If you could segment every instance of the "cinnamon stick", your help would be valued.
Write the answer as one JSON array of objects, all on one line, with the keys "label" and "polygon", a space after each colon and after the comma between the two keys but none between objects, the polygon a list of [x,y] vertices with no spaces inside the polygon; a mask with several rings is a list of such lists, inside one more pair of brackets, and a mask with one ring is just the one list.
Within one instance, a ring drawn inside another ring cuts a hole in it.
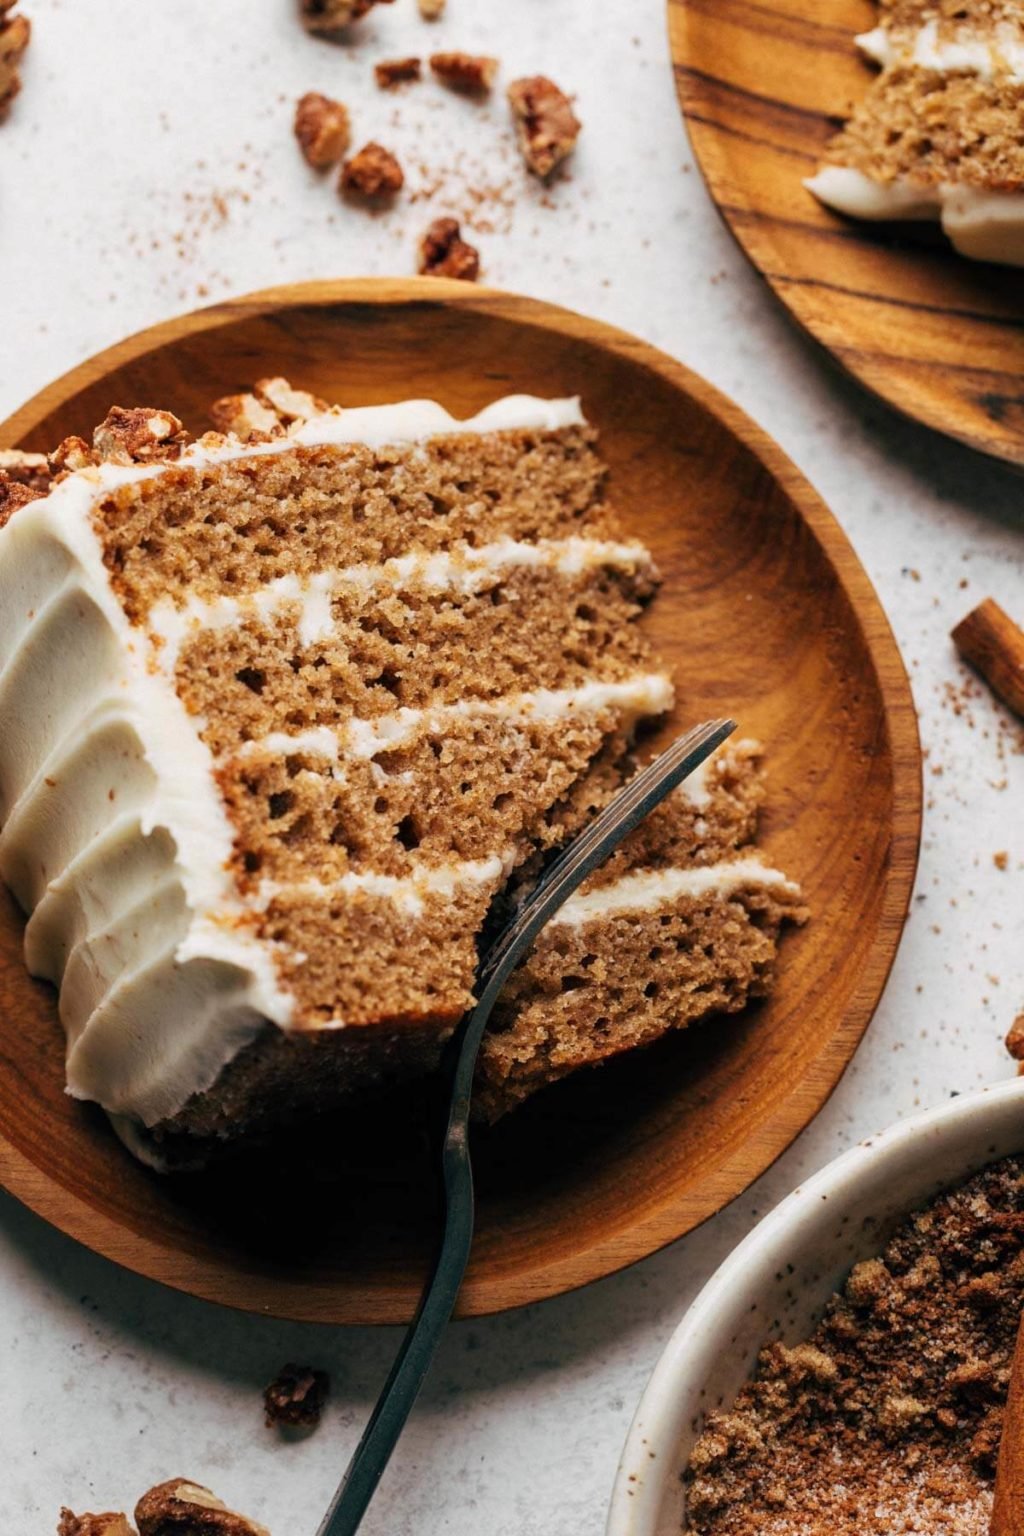
[{"label": "cinnamon stick", "polygon": [[1008,1397],[1002,1427],[993,1510],[989,1528],[990,1536],[1024,1536],[1024,1318],[1022,1318],[1014,1353]]},{"label": "cinnamon stick", "polygon": [[952,639],[961,655],[980,673],[994,691],[1015,713],[1024,718],[1024,632],[993,599],[987,598],[964,618],[952,631]]}]

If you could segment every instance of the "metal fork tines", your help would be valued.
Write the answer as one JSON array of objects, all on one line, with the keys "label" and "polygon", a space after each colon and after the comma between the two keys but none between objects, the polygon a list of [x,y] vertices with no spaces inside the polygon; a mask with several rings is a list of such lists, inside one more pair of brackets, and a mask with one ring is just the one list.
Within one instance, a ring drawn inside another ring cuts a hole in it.
[{"label": "metal fork tines", "polygon": [[719,719],[694,728],[638,773],[581,834],[554,860],[481,963],[477,976],[476,1003],[451,1040],[444,1060],[449,1082],[449,1110],[442,1151],[445,1212],[443,1231],[430,1278],[382,1392],[338,1490],[316,1536],[353,1536],[360,1524],[418,1394],[455,1305],[469,1259],[474,1217],[472,1164],[469,1146],[469,1117],[476,1061],[485,1028],[505,981],[555,912],[636,826],[734,731],[735,722]]}]

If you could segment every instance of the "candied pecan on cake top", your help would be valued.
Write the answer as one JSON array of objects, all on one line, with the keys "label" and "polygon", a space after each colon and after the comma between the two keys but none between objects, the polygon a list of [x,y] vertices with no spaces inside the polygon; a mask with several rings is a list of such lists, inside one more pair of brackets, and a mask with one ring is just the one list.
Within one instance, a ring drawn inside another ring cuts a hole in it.
[{"label": "candied pecan on cake top", "polygon": [[520,151],[529,170],[545,179],[572,151],[577,141],[582,125],[574,113],[570,99],[548,77],[536,76],[516,80],[510,84],[507,93],[515,124]]},{"label": "candied pecan on cake top", "polygon": [[303,95],[297,103],[294,121],[294,132],[301,151],[308,164],[315,169],[326,169],[340,161],[348,146],[350,138],[349,113],[343,104],[320,93],[311,91]]},{"label": "candied pecan on cake top", "polygon": [[489,92],[496,76],[499,64],[497,59],[489,56],[472,55],[462,52],[437,52],[430,57],[430,66],[436,77],[445,85],[468,94],[483,94]]},{"label": "candied pecan on cake top", "polygon": [[207,1489],[186,1479],[176,1478],[151,1488],[139,1501],[134,1512],[139,1536],[270,1536],[264,1527],[230,1510]]},{"label": "candied pecan on cake top", "polygon": [[431,223],[421,240],[419,270],[421,275],[449,277],[475,282],[480,272],[480,261],[477,249],[461,238],[461,229],[458,221],[450,217],[442,217]]},{"label": "candied pecan on cake top", "polygon": [[422,75],[421,58],[414,56],[409,57],[384,60],[377,63],[374,68],[377,85],[384,90],[404,82],[419,81]]},{"label": "candied pecan on cake top", "polygon": [[277,412],[250,392],[222,397],[210,406],[210,417],[219,432],[233,435],[247,442],[259,436],[278,434],[284,429]]},{"label": "candied pecan on cake top", "polygon": [[0,473],[7,475],[10,479],[39,492],[46,493],[53,475],[47,455],[14,449],[2,449],[0,453]]},{"label": "candied pecan on cake top", "polygon": [[93,445],[101,461],[124,465],[140,462],[162,461],[177,458],[190,439],[180,420],[170,412],[143,407],[134,408],[112,407],[105,419],[93,432]]},{"label": "candied pecan on cake top", "polygon": [[65,1506],[61,1510],[56,1536],[136,1536],[124,1514],[112,1512],[75,1514]]},{"label": "candied pecan on cake top", "polygon": [[6,13],[13,7],[13,0],[8,0],[7,4],[0,5],[0,120],[21,88],[21,82],[18,67],[31,39],[31,25],[27,17],[21,14],[10,16]]},{"label": "candied pecan on cake top", "polygon": [[42,490],[26,485],[4,473],[0,472],[0,528],[4,527],[17,510],[45,494]]},{"label": "candied pecan on cake top", "polygon": [[382,199],[394,196],[404,186],[404,175],[401,165],[393,154],[378,143],[370,142],[343,164],[339,184],[340,190],[372,199]]},{"label": "candied pecan on cake top", "polygon": [[319,1425],[322,1411],[329,1392],[329,1378],[327,1372],[307,1366],[286,1364],[263,1392],[266,1426],[313,1430]]},{"label": "candied pecan on cake top", "polygon": [[391,0],[299,0],[300,16],[307,30],[315,33],[338,31],[366,15],[377,3],[391,3]]}]

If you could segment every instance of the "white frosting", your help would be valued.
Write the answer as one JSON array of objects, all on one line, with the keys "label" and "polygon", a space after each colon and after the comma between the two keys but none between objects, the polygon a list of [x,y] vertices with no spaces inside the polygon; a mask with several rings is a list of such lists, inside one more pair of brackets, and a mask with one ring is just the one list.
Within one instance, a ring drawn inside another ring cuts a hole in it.
[{"label": "white frosting", "polygon": [[825,204],[849,216],[867,220],[938,220],[957,251],[966,256],[1003,264],[1024,266],[1024,192],[1001,192],[950,183],[934,187],[920,187],[908,182],[880,183],[849,167],[827,166],[805,182],[806,187]]},{"label": "white frosting", "polygon": [[[238,605],[189,605],[176,619],[168,605],[158,615],[157,644],[128,620],[113,589],[90,517],[96,500],[119,486],[157,478],[164,466],[103,464],[69,476],[48,495],[21,508],[0,533],[0,873],[28,912],[26,955],[31,970],[61,986],[60,1013],[68,1034],[68,1087],[75,1096],[97,1100],[114,1116],[149,1125],[174,1113],[192,1093],[204,1089],[269,1020],[289,1028],[295,1001],[280,983],[273,946],[257,938],[252,922],[260,901],[242,901],[229,870],[234,835],[216,786],[212,757],[172,686],[174,654],[193,624],[237,621]],[[173,467],[202,467],[306,444],[407,445],[441,433],[564,428],[584,421],[578,402],[511,397],[460,423],[431,402],[323,413],[267,444],[208,441],[189,447]],[[506,540],[464,557],[405,557],[369,579],[442,584],[481,581],[490,562],[552,563],[569,572],[592,562],[636,563],[648,559],[641,547],[578,539],[535,549]],[[498,884],[512,854],[420,871],[404,884],[379,875],[345,877],[415,913],[427,893],[452,894],[462,884]],[[334,573],[303,583],[291,577],[247,599],[257,611],[296,601],[300,638],[311,645],[331,631],[334,583],[350,573]],[[666,708],[672,694],[666,678],[643,678],[624,685],[589,684],[573,702],[554,694],[535,696],[529,707],[552,719],[566,708],[599,708],[608,702],[639,713]],[[280,732],[263,744],[267,750],[337,752],[336,733],[308,732],[297,738]],[[364,721],[370,752],[387,743],[388,726]],[[391,720],[396,740],[409,728],[408,719]]]},{"label": "white frosting", "polygon": [[1004,22],[987,32],[975,32],[967,28],[958,28],[952,35],[940,36],[939,21],[932,18],[910,37],[880,26],[856,38],[857,45],[868,58],[883,67],[899,64],[946,73],[971,73],[987,79],[1002,76],[1015,82],[1024,81],[1024,39],[1019,28]]},{"label": "white frosting", "polygon": [[[423,914],[426,896],[437,895],[450,899],[458,890],[467,887],[496,886],[507,876],[516,863],[516,849],[510,849],[483,859],[455,861],[434,866],[424,865],[408,876],[394,876],[379,872],[349,872],[331,881],[322,881],[312,878],[282,886],[276,882],[266,880],[260,884],[258,902],[263,908],[282,891],[327,900],[337,895],[368,894],[392,902],[412,918]],[[344,1021],[333,1020],[332,1027],[339,1027]]]},{"label": "white frosting", "polygon": [[702,898],[708,896],[725,898],[742,889],[754,887],[784,889],[788,894],[797,895],[799,888],[780,871],[765,865],[756,855],[706,866],[674,867],[658,870],[633,872],[612,883],[570,897],[551,920],[552,925],[579,927],[593,920],[613,913],[655,910],[681,897]]}]

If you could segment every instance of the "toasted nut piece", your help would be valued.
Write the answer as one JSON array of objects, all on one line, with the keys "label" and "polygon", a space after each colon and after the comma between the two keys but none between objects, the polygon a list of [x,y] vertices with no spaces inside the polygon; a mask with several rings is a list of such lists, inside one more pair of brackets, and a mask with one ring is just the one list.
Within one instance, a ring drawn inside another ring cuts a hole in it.
[{"label": "toasted nut piece", "polygon": [[343,157],[350,140],[349,113],[343,104],[318,92],[307,92],[297,103],[294,121],[294,132],[302,153],[308,164],[315,169],[325,169],[337,163]]},{"label": "toasted nut piece", "polygon": [[56,1536],[136,1536],[124,1513],[87,1513],[76,1515],[66,1508],[62,1508]]},{"label": "toasted nut piece", "polygon": [[491,90],[499,65],[498,59],[487,56],[476,56],[460,52],[439,52],[430,56],[430,65],[433,72],[441,82],[450,87],[467,93],[482,94]]},{"label": "toasted nut piece", "polygon": [[5,474],[0,473],[0,528],[2,528],[19,509],[32,501],[41,497],[45,493],[17,481]]},{"label": "toasted nut piece", "polygon": [[98,456],[93,448],[80,437],[72,435],[62,441],[51,454],[49,461],[52,472],[55,476],[92,466],[98,463]]},{"label": "toasted nut piece", "polygon": [[411,56],[405,58],[384,60],[376,64],[374,70],[376,81],[379,87],[386,89],[403,82],[420,80],[422,73],[421,59]]},{"label": "toasted nut piece", "polygon": [[1006,1037],[1005,1043],[1010,1055],[1018,1061],[1024,1062],[1024,1011],[1014,1021]]},{"label": "toasted nut piece", "polygon": [[10,449],[0,451],[0,472],[17,482],[43,494],[47,492],[52,476],[49,460],[46,455]]},{"label": "toasted nut piece", "polygon": [[322,413],[328,409],[326,402],[308,392],[293,388],[289,381],[281,377],[258,380],[253,387],[253,391],[259,402],[273,411],[283,422],[304,421]]},{"label": "toasted nut piece", "polygon": [[542,75],[516,80],[510,85],[507,92],[514,119],[520,150],[528,168],[539,177],[546,178],[573,150],[582,127],[574,112],[569,98],[549,79]]},{"label": "toasted nut piece", "polygon": [[[2,116],[21,88],[18,66],[28,46],[31,36],[31,25],[27,17],[20,15],[9,17],[0,11],[0,116]],[[10,8],[5,6],[4,11]]]},{"label": "toasted nut piece", "polygon": [[392,196],[404,186],[404,174],[398,161],[392,153],[377,143],[369,142],[354,156],[343,163],[339,185],[341,190],[360,194],[369,198],[383,198]]},{"label": "toasted nut piece", "polygon": [[329,1393],[329,1378],[325,1372],[310,1367],[287,1364],[266,1388],[263,1395],[267,1427],[278,1426],[311,1430],[319,1425],[323,1406]]},{"label": "toasted nut piece", "polygon": [[125,465],[137,462],[147,462],[177,458],[189,438],[180,420],[170,412],[147,408],[129,408],[113,407],[93,435],[93,445],[101,461]]},{"label": "toasted nut piece", "polygon": [[254,436],[280,434],[282,428],[279,416],[274,409],[256,398],[254,394],[239,394],[218,399],[210,408],[211,419],[219,432],[232,435],[244,441],[250,441]]},{"label": "toasted nut piece", "polygon": [[478,277],[480,268],[479,254],[475,247],[462,240],[460,225],[453,217],[436,219],[427,229],[421,241],[419,271],[421,275],[441,276],[473,281]]},{"label": "toasted nut piece", "polygon": [[140,1499],[135,1509],[135,1519],[140,1536],[270,1536],[265,1528],[230,1510],[206,1488],[181,1478],[170,1480],[151,1489]]},{"label": "toasted nut piece", "polygon": [[378,3],[391,3],[391,0],[299,0],[301,18],[307,30],[316,33],[338,31],[364,16]]},{"label": "toasted nut piece", "polygon": [[423,19],[433,21],[440,19],[444,12],[446,0],[418,0],[420,14]]}]

